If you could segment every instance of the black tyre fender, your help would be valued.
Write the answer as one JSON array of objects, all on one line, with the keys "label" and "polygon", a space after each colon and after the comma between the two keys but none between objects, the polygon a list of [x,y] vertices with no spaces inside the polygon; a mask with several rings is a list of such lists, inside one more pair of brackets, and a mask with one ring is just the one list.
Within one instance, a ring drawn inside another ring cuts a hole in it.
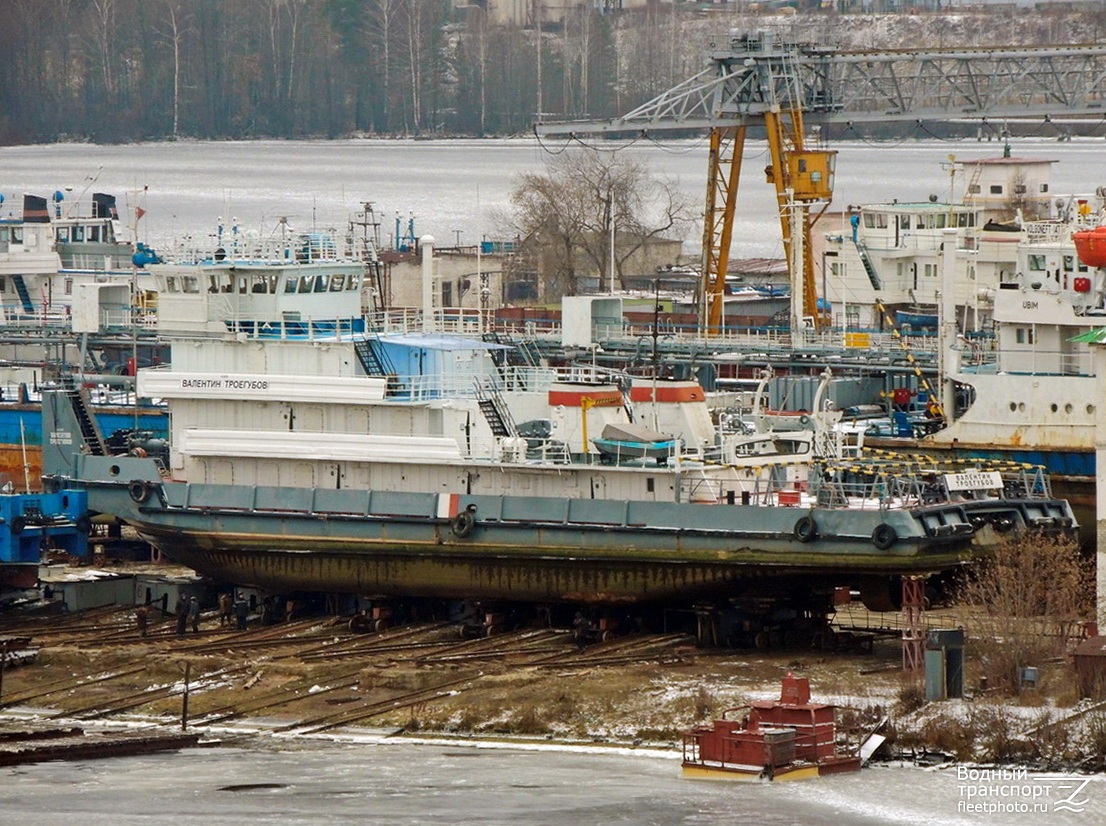
[{"label": "black tyre fender", "polygon": [[92,527],[91,519],[87,514],[83,514],[75,520],[75,529],[79,534],[87,536],[91,531]]},{"label": "black tyre fender", "polygon": [[896,543],[898,538],[897,533],[893,526],[886,523],[881,523],[872,532],[872,541],[875,547],[880,550],[886,550],[892,547]]},{"label": "black tyre fender", "polygon": [[11,535],[18,535],[22,533],[26,526],[26,519],[22,516],[14,516],[11,521],[9,528]]},{"label": "black tyre fender", "polygon": [[470,535],[474,529],[476,524],[474,511],[467,509],[457,513],[452,519],[450,524],[452,533],[459,538],[464,538]]},{"label": "black tyre fender", "polygon": [[793,534],[796,539],[804,543],[809,542],[816,539],[818,534],[816,522],[811,516],[804,516],[797,521],[793,529]]},{"label": "black tyre fender", "polygon": [[149,499],[150,493],[150,488],[147,482],[142,480],[132,480],[128,485],[128,492],[131,499],[135,502],[140,504],[145,502]]}]

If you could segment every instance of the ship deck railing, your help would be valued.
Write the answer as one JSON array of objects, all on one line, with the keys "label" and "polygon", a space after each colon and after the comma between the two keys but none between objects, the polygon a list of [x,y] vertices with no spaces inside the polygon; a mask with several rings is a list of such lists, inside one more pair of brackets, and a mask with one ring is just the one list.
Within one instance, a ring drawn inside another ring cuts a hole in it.
[{"label": "ship deck railing", "polygon": [[[915,355],[925,358],[936,357],[938,341],[933,335],[908,335],[871,329],[837,327],[818,332],[804,331],[795,337],[785,328],[773,326],[728,326],[717,334],[706,336],[698,326],[666,322],[658,324],[615,321],[593,325],[594,347],[581,349],[597,353],[611,348],[651,349],[654,331],[666,351],[682,345],[700,352],[726,350],[786,355],[796,348],[833,355],[863,354],[868,358],[884,356],[892,360],[901,357],[905,348]],[[560,319],[539,316],[516,319],[503,317],[494,311],[480,308],[438,308],[428,318],[417,308],[397,308],[374,313],[369,316],[370,328],[380,333],[391,334],[422,332],[466,334],[499,333],[507,338],[518,337],[548,340],[560,347],[563,331]]]},{"label": "ship deck railing", "polygon": [[[0,305],[0,319],[9,330],[21,327],[37,330],[48,329],[58,331],[70,331],[72,327],[72,315],[67,311],[59,311],[51,309],[28,312],[20,303]],[[99,311],[98,322],[100,331],[142,329],[153,330],[157,327],[157,314],[145,308],[114,304],[102,304]]]},{"label": "ship deck railing", "polygon": [[[1094,376],[1093,355],[1089,349],[1078,351],[1038,349],[1032,346],[1022,348],[1013,348],[994,351],[994,363],[999,371],[1012,374],[1051,376]],[[1106,317],[1102,323],[1106,327]]]},{"label": "ship deck railing", "polygon": [[915,466],[881,467],[879,463],[869,466],[863,463],[852,463],[826,469],[825,473],[813,474],[809,486],[810,494],[819,507],[840,508],[866,507],[868,503],[876,503],[883,508],[915,507],[965,501],[975,497],[987,498],[1052,499],[1051,485],[1043,467],[1034,465],[999,465],[992,468],[998,475],[1001,487],[972,490],[954,489],[948,481],[966,472],[988,473],[988,468],[950,468]]},{"label": "ship deck railing", "polygon": [[295,263],[315,263],[322,262],[364,264],[359,238],[326,232],[310,232],[290,234],[283,237],[254,237],[233,228],[201,236],[189,236],[157,250],[166,263],[191,265],[198,264],[232,264],[283,265]]}]

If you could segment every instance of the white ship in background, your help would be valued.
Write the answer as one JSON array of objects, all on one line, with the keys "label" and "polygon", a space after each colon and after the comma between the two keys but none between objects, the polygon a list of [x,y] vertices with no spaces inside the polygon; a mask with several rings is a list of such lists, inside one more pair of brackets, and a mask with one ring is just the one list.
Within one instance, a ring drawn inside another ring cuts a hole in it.
[{"label": "white ship in background", "polygon": [[[948,425],[920,439],[919,445],[935,453],[955,452],[960,458],[999,458],[1045,466],[1059,491],[1082,509],[1094,505],[1095,382],[1089,346],[1079,338],[1106,324],[1106,258],[1077,250],[1076,239],[1085,237],[1106,219],[1106,187],[1099,186],[1092,194],[1055,197],[1049,190],[1047,160],[1004,157],[965,165],[969,182],[963,203],[895,203],[859,207],[850,219],[847,232],[828,236],[824,256],[828,291],[840,323],[851,328],[883,328],[893,316],[910,332],[940,338],[938,318],[945,315],[943,385],[938,389]],[[918,390],[905,376],[905,391]]]}]

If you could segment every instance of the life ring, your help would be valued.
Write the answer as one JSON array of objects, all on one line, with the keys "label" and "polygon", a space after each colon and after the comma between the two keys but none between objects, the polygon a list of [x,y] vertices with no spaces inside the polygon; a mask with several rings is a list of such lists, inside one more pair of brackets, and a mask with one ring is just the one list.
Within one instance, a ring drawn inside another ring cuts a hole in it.
[{"label": "life ring", "polygon": [[9,528],[11,535],[18,535],[22,533],[26,526],[26,519],[22,516],[16,516],[11,520]]},{"label": "life ring", "polygon": [[451,530],[454,535],[459,538],[464,538],[471,534],[475,526],[475,516],[473,511],[466,509],[456,514],[451,521]]},{"label": "life ring", "polygon": [[87,514],[83,514],[75,520],[75,530],[82,535],[88,535],[91,531],[92,527],[92,523],[90,518]]},{"label": "life ring", "polygon": [[140,504],[146,502],[150,495],[150,489],[146,481],[140,480],[132,480],[128,485],[128,493],[133,501]]},{"label": "life ring", "polygon": [[793,536],[801,542],[806,543],[814,540],[817,536],[817,526],[813,518],[809,516],[805,516],[796,521],[793,531]]},{"label": "life ring", "polygon": [[896,530],[890,524],[882,523],[875,528],[872,533],[872,541],[876,548],[880,550],[886,550],[892,547],[896,542],[898,538]]}]

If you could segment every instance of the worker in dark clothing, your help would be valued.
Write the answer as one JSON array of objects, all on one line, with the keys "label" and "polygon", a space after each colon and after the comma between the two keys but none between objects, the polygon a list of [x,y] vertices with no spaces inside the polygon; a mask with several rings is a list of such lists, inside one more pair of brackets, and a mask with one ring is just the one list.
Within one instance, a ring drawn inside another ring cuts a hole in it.
[{"label": "worker in dark clothing", "polygon": [[224,592],[219,595],[220,627],[231,624],[233,613],[233,606],[234,600],[230,592]]},{"label": "worker in dark clothing", "polygon": [[574,639],[578,647],[581,651],[585,649],[587,643],[590,626],[589,622],[581,612],[577,612],[573,622]]},{"label": "worker in dark clothing", "polygon": [[182,593],[178,598],[175,604],[176,632],[177,636],[184,636],[187,627],[189,604],[188,599]]},{"label": "worker in dark clothing", "polygon": [[146,637],[148,630],[149,610],[146,605],[140,605],[136,610],[135,614],[136,624],[141,637]]},{"label": "worker in dark clothing", "polygon": [[193,596],[190,600],[188,614],[190,625],[193,632],[198,632],[199,630],[200,608],[197,597]]},{"label": "worker in dark clothing", "polygon": [[247,630],[248,625],[249,605],[242,593],[239,593],[234,604],[234,611],[237,622],[237,630]]}]

